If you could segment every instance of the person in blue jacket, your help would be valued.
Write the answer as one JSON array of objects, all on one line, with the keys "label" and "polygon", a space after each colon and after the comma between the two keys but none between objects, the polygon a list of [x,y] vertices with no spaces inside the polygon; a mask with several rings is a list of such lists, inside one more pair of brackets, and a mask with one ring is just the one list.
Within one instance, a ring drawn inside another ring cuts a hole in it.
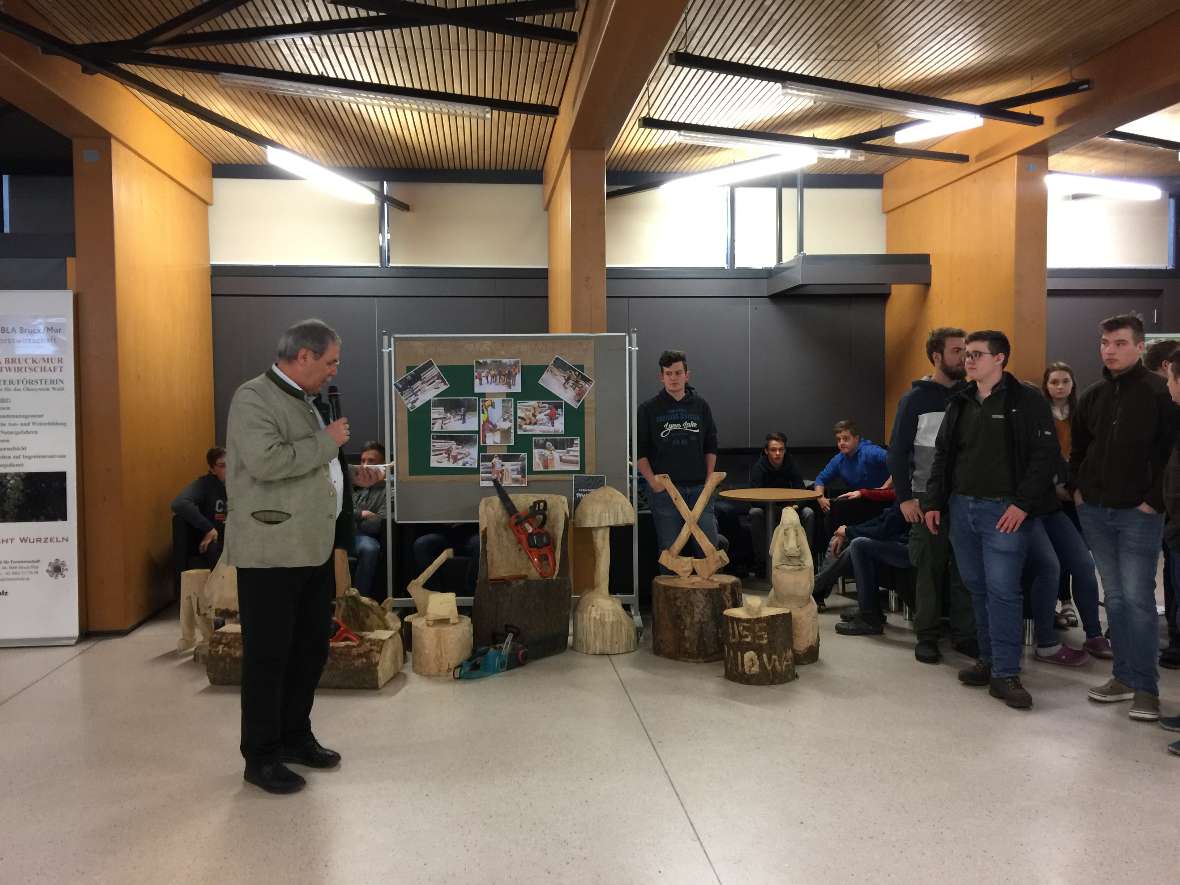
[{"label": "person in blue jacket", "polygon": [[877,516],[886,508],[881,502],[861,500],[837,500],[841,494],[862,489],[870,489],[891,486],[886,450],[872,441],[862,437],[855,423],[850,420],[842,420],[833,425],[838,452],[815,478],[814,487],[820,496],[817,502],[823,513],[827,515],[825,543],[837,526],[855,524]]}]

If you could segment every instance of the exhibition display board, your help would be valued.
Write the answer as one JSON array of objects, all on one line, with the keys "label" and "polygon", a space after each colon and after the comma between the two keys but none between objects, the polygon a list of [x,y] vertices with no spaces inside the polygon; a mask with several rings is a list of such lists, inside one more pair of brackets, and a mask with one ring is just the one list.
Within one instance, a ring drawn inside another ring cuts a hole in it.
[{"label": "exhibition display board", "polygon": [[0,291],[0,646],[74,644],[79,632],[78,526],[75,409],[74,295],[69,291]]}]

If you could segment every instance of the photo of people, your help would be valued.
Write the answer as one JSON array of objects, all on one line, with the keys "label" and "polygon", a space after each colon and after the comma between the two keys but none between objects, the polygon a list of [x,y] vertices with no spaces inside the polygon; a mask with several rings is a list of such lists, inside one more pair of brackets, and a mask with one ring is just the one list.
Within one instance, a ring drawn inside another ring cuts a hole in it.
[{"label": "photo of people", "polygon": [[532,471],[578,471],[581,467],[580,439],[576,437],[537,437],[532,440],[533,464]]},{"label": "photo of people", "polygon": [[476,432],[478,428],[478,411],[476,398],[434,398],[431,402],[431,431],[461,431]]},{"label": "photo of people", "polygon": [[408,411],[413,411],[422,404],[437,396],[451,386],[433,360],[428,360],[415,367],[395,381],[395,388],[405,404]]},{"label": "photo of people", "polygon": [[514,441],[514,413],[513,398],[484,398],[480,400],[479,417],[479,439],[482,446],[512,445]]},{"label": "photo of people", "polygon": [[593,379],[561,357],[555,356],[541,377],[540,384],[573,407],[578,408],[589,393],[594,384]]},{"label": "photo of people", "polygon": [[521,391],[521,361],[517,359],[482,359],[474,361],[474,392],[479,393],[505,393]]},{"label": "photo of people", "polygon": [[476,434],[431,434],[431,443],[430,468],[474,468],[477,464],[478,447]]},{"label": "photo of people", "polygon": [[67,520],[67,477],[64,471],[45,472],[22,472],[0,473],[0,523],[51,522],[61,522]]},{"label": "photo of people", "polygon": [[527,485],[526,455],[522,453],[481,453],[479,457],[480,477],[480,486],[493,486],[493,478],[499,481],[503,487],[522,487]]},{"label": "photo of people", "polygon": [[545,401],[521,400],[517,402],[517,418],[516,429],[519,434],[564,434],[565,424],[564,402],[559,401]]}]

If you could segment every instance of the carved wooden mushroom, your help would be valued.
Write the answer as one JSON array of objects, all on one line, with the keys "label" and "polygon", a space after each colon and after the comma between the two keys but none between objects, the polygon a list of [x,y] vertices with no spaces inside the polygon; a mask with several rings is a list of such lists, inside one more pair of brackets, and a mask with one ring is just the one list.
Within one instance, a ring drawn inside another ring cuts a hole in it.
[{"label": "carved wooden mushroom", "polygon": [[579,588],[580,598],[574,614],[573,649],[588,654],[620,654],[634,651],[637,646],[636,628],[632,618],[609,592],[610,548],[610,526],[634,525],[636,518],[634,508],[624,495],[608,485],[594,490],[578,503],[573,522],[576,529],[584,529],[590,532],[594,558],[592,585],[589,589]]}]

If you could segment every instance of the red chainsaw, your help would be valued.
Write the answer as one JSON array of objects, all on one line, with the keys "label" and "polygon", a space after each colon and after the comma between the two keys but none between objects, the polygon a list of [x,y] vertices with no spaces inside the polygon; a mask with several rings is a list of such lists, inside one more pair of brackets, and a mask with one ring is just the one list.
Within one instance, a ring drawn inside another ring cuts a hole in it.
[{"label": "red chainsaw", "polygon": [[520,512],[497,479],[493,479],[493,485],[509,517],[509,524],[514,536],[540,577],[547,579],[555,576],[556,566],[553,537],[544,527],[547,521],[547,502],[542,499],[535,500],[525,514]]}]

